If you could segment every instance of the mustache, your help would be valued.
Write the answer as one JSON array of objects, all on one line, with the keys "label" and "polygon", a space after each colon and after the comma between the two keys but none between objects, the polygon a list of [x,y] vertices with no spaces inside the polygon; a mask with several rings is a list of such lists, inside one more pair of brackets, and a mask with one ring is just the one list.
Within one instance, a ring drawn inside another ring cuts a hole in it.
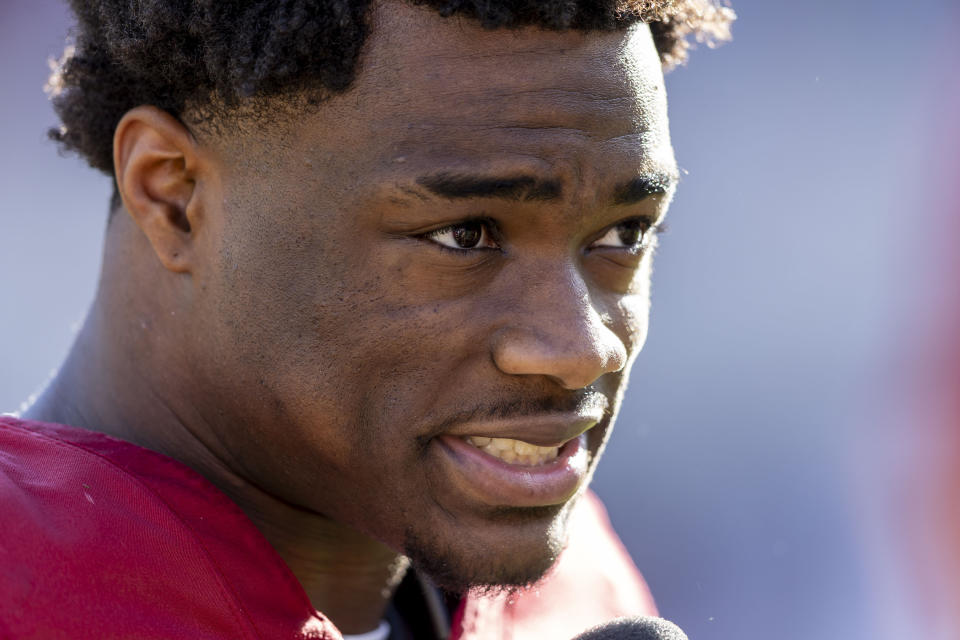
[{"label": "mustache", "polygon": [[453,425],[477,420],[531,417],[553,413],[572,413],[597,416],[600,422],[611,415],[613,402],[603,394],[595,391],[583,390],[560,396],[543,396],[532,398],[521,398],[505,399],[490,403],[479,404],[457,412],[446,417],[430,430],[435,434],[443,433]]}]

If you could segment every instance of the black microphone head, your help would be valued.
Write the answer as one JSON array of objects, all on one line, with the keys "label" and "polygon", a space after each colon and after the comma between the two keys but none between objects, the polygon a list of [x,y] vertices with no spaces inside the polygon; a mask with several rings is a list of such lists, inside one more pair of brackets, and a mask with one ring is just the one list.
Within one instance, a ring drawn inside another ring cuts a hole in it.
[{"label": "black microphone head", "polygon": [[687,636],[674,624],[661,618],[651,617],[630,617],[616,619],[592,628],[577,636],[573,640],[688,640]]}]

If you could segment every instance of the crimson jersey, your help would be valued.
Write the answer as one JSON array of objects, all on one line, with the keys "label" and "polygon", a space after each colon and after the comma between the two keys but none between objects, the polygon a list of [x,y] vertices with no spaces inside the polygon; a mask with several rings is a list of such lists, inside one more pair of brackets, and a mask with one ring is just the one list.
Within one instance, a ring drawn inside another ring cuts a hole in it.
[{"label": "crimson jersey", "polygon": [[[205,478],[173,459],[102,434],[76,428],[0,417],[0,637],[4,640],[102,640],[112,638],[218,640],[306,638],[340,640],[336,626],[313,607],[292,572],[243,512]],[[595,624],[623,615],[653,615],[655,611],[648,589],[609,524],[600,502],[590,493],[579,503],[570,525],[570,543],[551,572],[532,589],[509,596],[463,598],[453,617],[451,640],[554,640],[571,637]]]}]

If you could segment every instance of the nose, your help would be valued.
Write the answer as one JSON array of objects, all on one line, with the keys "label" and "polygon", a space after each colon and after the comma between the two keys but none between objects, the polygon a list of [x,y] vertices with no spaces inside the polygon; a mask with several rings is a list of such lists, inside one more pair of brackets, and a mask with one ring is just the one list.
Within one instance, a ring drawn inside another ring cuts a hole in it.
[{"label": "nose", "polygon": [[588,386],[604,374],[620,371],[626,366],[627,350],[623,340],[609,328],[591,301],[587,286],[578,274],[570,274],[563,282],[525,287],[519,293],[517,311],[507,323],[495,334],[492,346],[492,355],[495,365],[505,373],[513,375],[539,375],[549,377],[567,389],[580,389]]}]

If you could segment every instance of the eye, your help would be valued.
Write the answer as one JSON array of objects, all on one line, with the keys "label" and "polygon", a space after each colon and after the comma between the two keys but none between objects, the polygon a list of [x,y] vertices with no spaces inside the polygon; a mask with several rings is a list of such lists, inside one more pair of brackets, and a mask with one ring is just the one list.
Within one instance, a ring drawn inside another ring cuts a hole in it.
[{"label": "eye", "polygon": [[489,249],[499,247],[492,239],[489,224],[482,220],[469,220],[436,230],[422,236],[444,247],[456,250]]},{"label": "eye", "polygon": [[636,250],[644,248],[648,243],[648,237],[652,231],[652,227],[646,219],[640,218],[632,218],[621,222],[607,230],[603,235],[591,244],[589,248],[622,248]]}]

